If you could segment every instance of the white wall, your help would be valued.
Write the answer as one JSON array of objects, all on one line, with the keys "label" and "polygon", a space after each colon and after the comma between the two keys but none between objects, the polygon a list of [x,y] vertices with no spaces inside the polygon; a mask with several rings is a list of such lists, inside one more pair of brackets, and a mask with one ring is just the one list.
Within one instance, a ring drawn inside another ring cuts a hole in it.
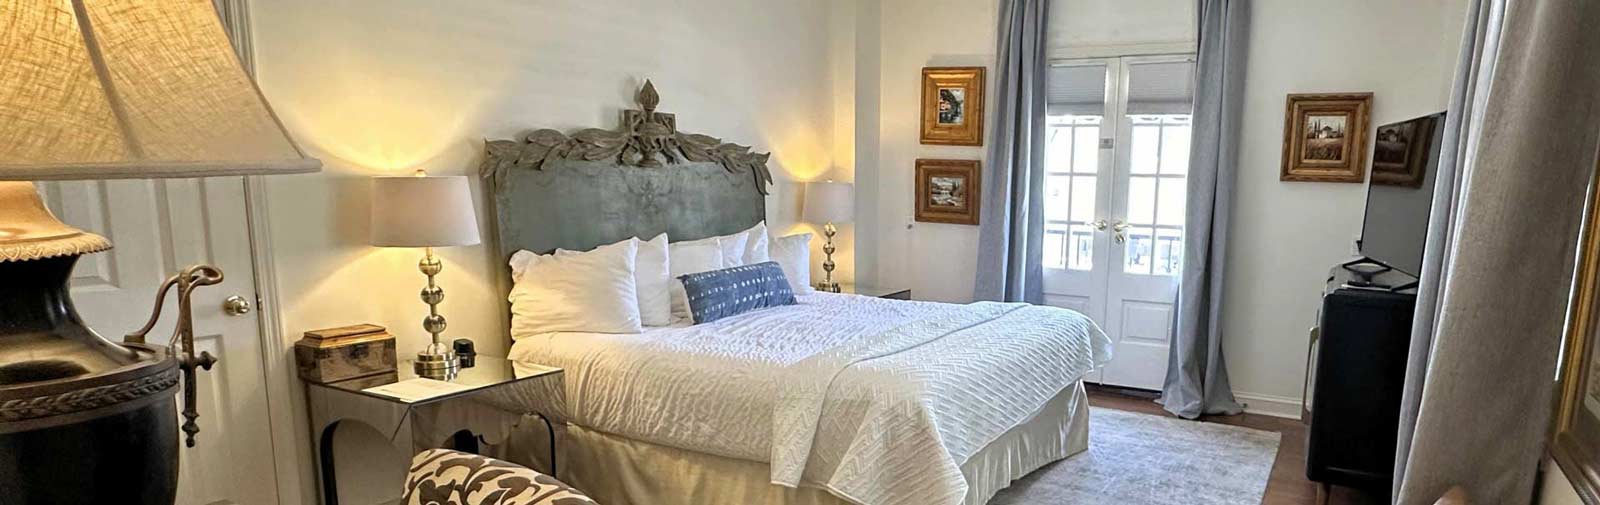
[{"label": "white wall", "polygon": [[[305,330],[358,323],[384,324],[398,337],[401,356],[415,353],[428,339],[419,324],[426,307],[417,299],[424,278],[415,270],[420,251],[368,247],[368,176],[425,169],[434,174],[476,174],[483,139],[512,138],[533,128],[611,128],[645,78],[653,79],[662,96],[661,111],[676,112],[681,128],[770,151],[778,183],[769,204],[769,219],[780,232],[794,229],[799,193],[792,181],[816,178],[834,165],[834,69],[830,65],[830,2],[729,0],[633,1],[621,0],[481,0],[468,3],[424,0],[278,0],[252,3],[260,86],[294,136],[325,168],[321,174],[271,178],[269,184],[270,218],[286,338],[293,341]],[[438,280],[447,294],[440,310],[449,320],[448,337],[475,339],[482,353],[504,355],[508,342],[496,280],[504,269],[490,245],[439,249],[446,267]],[[485,241],[491,238],[492,215],[484,210],[485,195],[474,177],[474,191]],[[373,478],[395,475],[398,467],[363,465]]]},{"label": "white wall", "polygon": [[[1286,414],[1297,413],[1305,362],[1305,332],[1314,320],[1321,283],[1328,267],[1345,258],[1359,229],[1364,201],[1364,185],[1278,182],[1284,96],[1290,92],[1374,91],[1373,125],[1442,110],[1447,96],[1464,8],[1462,0],[1361,0],[1310,5],[1294,2],[1254,2],[1243,128],[1227,278],[1224,324],[1227,359],[1235,391],[1255,409]],[[921,157],[982,159],[984,148],[931,146],[918,144],[919,71],[923,66],[984,65],[993,70],[995,0],[882,0],[881,10],[857,10],[858,89],[877,89],[877,104],[858,94],[856,116],[857,181],[864,193],[857,246],[862,278],[912,289],[916,298],[959,302],[971,299],[978,227],[914,222],[912,209],[914,160]],[[1194,44],[1194,4],[1187,0],[1058,0],[1052,7],[1051,54],[1063,58],[1183,48]],[[878,58],[876,77],[860,69],[868,58]]]},{"label": "white wall", "polygon": [[[864,46],[857,50],[876,54],[879,65],[875,92],[878,99],[876,143],[861,136],[866,125],[858,125],[858,146],[874,150],[877,166],[858,166],[856,174],[872,169],[875,187],[863,187],[858,190],[871,196],[860,202],[874,214],[873,232],[862,231],[859,241],[876,240],[876,278],[881,285],[910,288],[918,300],[968,301],[971,297],[978,228],[971,226],[913,222],[913,169],[916,158],[983,159],[982,147],[926,146],[919,143],[921,69],[926,66],[992,66],[997,8],[995,0],[882,0],[878,24],[862,28],[877,31],[878,47]],[[864,220],[858,223],[859,230],[870,224]]]},{"label": "white wall", "polygon": [[1223,328],[1226,360],[1235,394],[1254,408],[1297,414],[1305,367],[1306,331],[1314,322],[1327,269],[1352,255],[1352,244],[1360,229],[1366,191],[1363,184],[1279,182],[1285,95],[1289,93],[1369,91],[1374,93],[1371,122],[1374,126],[1445,109],[1466,6],[1462,0],[1419,0],[1413,1],[1361,0],[1320,4],[1314,10],[1296,2],[1255,2],[1252,14],[1240,153],[1225,281]]},{"label": "white wall", "polygon": [[1565,474],[1551,459],[1545,458],[1542,462],[1542,476],[1539,484],[1537,505],[1580,505],[1582,502],[1576,490]]}]

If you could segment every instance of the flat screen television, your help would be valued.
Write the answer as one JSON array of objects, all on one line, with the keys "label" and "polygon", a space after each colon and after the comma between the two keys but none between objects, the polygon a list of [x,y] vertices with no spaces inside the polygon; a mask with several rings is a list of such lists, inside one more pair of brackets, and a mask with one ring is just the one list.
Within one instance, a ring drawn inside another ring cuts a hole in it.
[{"label": "flat screen television", "polygon": [[1421,266],[1442,138],[1445,113],[1440,112],[1408,120],[1379,126],[1376,130],[1363,226],[1358,247],[1363,257],[1414,276],[1419,276]]}]

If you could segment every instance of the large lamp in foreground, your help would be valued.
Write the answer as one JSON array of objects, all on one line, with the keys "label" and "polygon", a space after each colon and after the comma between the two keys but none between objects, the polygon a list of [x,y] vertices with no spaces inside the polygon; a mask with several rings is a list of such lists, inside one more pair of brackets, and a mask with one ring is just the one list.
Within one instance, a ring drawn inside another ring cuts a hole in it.
[{"label": "large lamp in foreground", "polygon": [[[192,447],[197,432],[194,373],[213,364],[211,356],[194,352],[188,296],[193,289],[221,281],[222,271],[206,265],[190,267],[162,285],[151,324],[128,335],[121,344],[106,339],[84,324],[73,307],[66,283],[78,256],[110,249],[108,240],[61,223],[45,207],[31,181],[38,180],[193,177],[312,172],[321,168],[294,145],[238,62],[210,0],[17,0],[0,3],[0,479],[7,504],[133,503],[170,505],[176,499],[178,426],[175,398],[180,376],[185,380],[184,430]],[[178,292],[178,320],[171,338],[145,342],[167,291]]]}]

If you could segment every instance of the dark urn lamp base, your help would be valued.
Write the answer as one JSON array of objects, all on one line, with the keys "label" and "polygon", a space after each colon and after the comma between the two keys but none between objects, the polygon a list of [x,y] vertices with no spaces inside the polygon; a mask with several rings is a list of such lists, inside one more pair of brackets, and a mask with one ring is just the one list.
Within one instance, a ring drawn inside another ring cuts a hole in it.
[{"label": "dark urn lamp base", "polygon": [[180,376],[179,359],[162,346],[139,343],[114,344],[87,327],[76,313],[68,293],[67,281],[78,255],[22,261],[0,261],[0,503],[8,505],[137,504],[172,505],[175,501],[178,472],[178,427],[175,398]]}]

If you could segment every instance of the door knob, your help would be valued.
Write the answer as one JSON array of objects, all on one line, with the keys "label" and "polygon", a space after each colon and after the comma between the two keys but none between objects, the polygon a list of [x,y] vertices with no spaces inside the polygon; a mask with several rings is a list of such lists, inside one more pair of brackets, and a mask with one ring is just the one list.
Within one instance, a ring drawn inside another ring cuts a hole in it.
[{"label": "door knob", "polygon": [[1126,240],[1125,230],[1132,226],[1120,220],[1111,226],[1114,232],[1113,238],[1116,244],[1123,244]]},{"label": "door knob", "polygon": [[1107,229],[1108,225],[1107,221],[1103,219],[1093,221],[1092,226],[1098,231],[1103,231]]},{"label": "door knob", "polygon": [[238,295],[227,297],[223,302],[222,307],[225,313],[234,316],[238,316],[248,314],[251,310],[251,306],[248,300]]}]

